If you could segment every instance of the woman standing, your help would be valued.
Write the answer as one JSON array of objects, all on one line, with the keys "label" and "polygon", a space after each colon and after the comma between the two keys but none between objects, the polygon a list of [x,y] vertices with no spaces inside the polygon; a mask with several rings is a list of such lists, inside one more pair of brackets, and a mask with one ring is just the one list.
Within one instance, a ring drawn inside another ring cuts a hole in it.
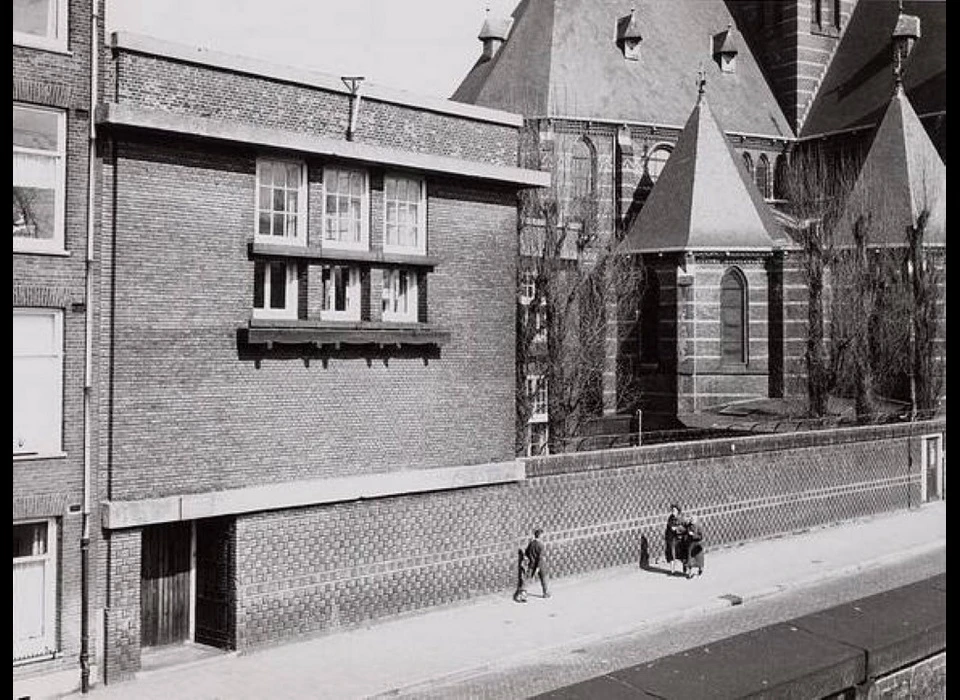
[{"label": "woman standing", "polygon": [[676,504],[672,504],[670,508],[670,514],[668,517],[664,534],[664,555],[666,560],[669,564],[671,574],[676,572],[677,564],[680,560],[680,542],[683,531],[683,527],[681,521],[681,511],[680,506]]},{"label": "woman standing", "polygon": [[684,573],[688,579],[693,577],[693,569],[697,569],[697,576],[702,575],[704,565],[703,532],[698,520],[691,515],[685,529]]}]

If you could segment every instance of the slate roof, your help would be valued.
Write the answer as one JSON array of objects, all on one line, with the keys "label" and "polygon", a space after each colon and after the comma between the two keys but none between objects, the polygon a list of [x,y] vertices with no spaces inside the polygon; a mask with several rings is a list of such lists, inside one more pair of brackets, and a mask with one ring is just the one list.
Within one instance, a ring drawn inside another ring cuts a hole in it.
[{"label": "slate roof", "polygon": [[[746,43],[741,43],[735,73],[722,73],[713,58],[713,37],[735,21],[722,0],[521,0],[513,14],[514,22],[508,39],[491,61],[478,61],[452,96],[453,100],[509,110],[529,116],[564,116],[679,126],[685,122],[697,92],[696,79],[702,65],[711,84],[712,107],[729,131],[792,138],[793,132]],[[636,22],[642,37],[639,61],[626,60],[616,44],[617,20],[628,15],[636,7]]]},{"label": "slate roof", "polygon": [[[873,126],[881,119],[894,88],[892,35],[898,22],[898,3],[894,0],[860,0],[857,5],[801,129],[800,137],[806,137],[861,126]],[[903,14],[920,17],[921,34],[904,66],[903,78],[905,91],[919,115],[946,110],[946,2],[939,0],[906,0],[903,4]]]},{"label": "slate roof", "polygon": [[850,230],[852,220],[860,211],[869,210],[873,215],[868,244],[879,246],[902,245],[906,243],[905,228],[916,224],[917,218],[926,205],[930,211],[924,242],[929,245],[945,245],[946,168],[907,97],[898,89],[890,102],[847,202],[846,209],[838,228],[838,242],[842,244],[852,241]]},{"label": "slate roof", "polygon": [[705,96],[693,110],[669,159],[648,198],[620,246],[621,253],[638,253],[669,251],[722,250],[736,251],[768,250],[785,245],[786,239],[745,168],[742,159],[732,150]]}]

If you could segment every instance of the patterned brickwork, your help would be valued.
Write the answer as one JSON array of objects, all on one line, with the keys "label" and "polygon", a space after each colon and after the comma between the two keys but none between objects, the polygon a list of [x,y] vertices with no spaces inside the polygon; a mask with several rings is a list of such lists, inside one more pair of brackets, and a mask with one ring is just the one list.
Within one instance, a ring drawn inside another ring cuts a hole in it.
[{"label": "patterned brickwork", "polygon": [[946,652],[935,655],[909,667],[876,680],[868,690],[865,696],[868,700],[939,700],[946,697]]},{"label": "patterned brickwork", "polygon": [[562,576],[639,561],[641,536],[647,539],[651,558],[662,554],[662,530],[669,504],[674,501],[701,517],[710,548],[775,535],[875,513],[918,505],[919,492],[919,433],[944,430],[942,421],[919,428],[897,426],[632,449],[529,460],[527,481],[516,484],[257,514],[237,519],[238,647],[242,649],[432,605],[441,604],[511,587],[514,553],[537,524],[545,529],[552,576]]},{"label": "patterned brickwork", "polygon": [[131,677],[140,667],[140,621],[141,531],[137,529],[112,533],[107,542],[109,549],[108,565],[106,585],[108,598],[104,616],[106,644],[104,679],[109,683]]}]

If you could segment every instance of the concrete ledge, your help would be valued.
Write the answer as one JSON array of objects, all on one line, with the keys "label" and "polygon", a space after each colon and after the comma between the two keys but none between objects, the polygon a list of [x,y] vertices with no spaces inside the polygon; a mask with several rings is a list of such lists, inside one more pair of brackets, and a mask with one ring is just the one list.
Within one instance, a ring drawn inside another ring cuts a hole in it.
[{"label": "concrete ledge", "polygon": [[521,481],[525,479],[524,464],[517,461],[465,466],[402,471],[349,477],[309,480],[204,493],[187,494],[160,498],[129,501],[105,501],[101,503],[102,525],[105,529],[121,529],[175,521],[360,500],[407,494],[464,488]]},{"label": "concrete ledge", "polygon": [[126,127],[259,146],[332,157],[371,165],[403,167],[415,170],[532,187],[545,187],[550,185],[550,174],[546,172],[465,160],[450,157],[406,151],[240,123],[232,123],[217,119],[184,115],[123,104],[108,103],[97,106],[96,122],[103,126]]},{"label": "concrete ledge", "polygon": [[[218,52],[129,32],[113,32],[110,37],[110,48],[155,56],[225,70],[294,83],[349,95],[349,91],[338,77],[320,72],[282,65],[248,57]],[[391,103],[444,114],[519,128],[524,124],[522,115],[510,112],[430,97],[368,83],[363,83],[362,99]]]}]

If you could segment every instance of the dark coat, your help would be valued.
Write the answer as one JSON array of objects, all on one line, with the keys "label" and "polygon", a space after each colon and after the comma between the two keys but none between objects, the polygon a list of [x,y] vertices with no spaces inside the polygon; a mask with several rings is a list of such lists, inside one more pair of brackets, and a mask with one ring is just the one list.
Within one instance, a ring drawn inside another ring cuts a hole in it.
[{"label": "dark coat", "polygon": [[670,562],[681,557],[678,550],[681,543],[681,536],[683,532],[683,528],[680,517],[671,513],[668,518],[664,534],[665,554],[666,561]]},{"label": "dark coat", "polygon": [[695,568],[702,569],[704,565],[703,532],[699,524],[693,524],[687,527],[684,538],[685,542],[684,561],[687,568]]}]

